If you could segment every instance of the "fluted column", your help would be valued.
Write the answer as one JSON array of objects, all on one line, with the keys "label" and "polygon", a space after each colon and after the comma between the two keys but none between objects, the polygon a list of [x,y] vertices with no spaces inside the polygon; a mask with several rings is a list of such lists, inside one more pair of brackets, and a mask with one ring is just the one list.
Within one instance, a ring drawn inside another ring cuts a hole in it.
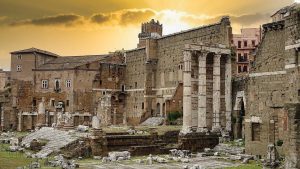
[{"label": "fluted column", "polygon": [[201,54],[198,59],[199,70],[198,85],[198,131],[205,131],[207,127],[206,118],[206,79],[206,61],[207,53],[201,53]]},{"label": "fluted column", "polygon": [[214,57],[213,66],[213,125],[212,127],[213,131],[220,131],[221,128],[220,123],[220,81],[221,83],[220,78],[221,73],[220,70],[220,60],[221,56],[220,54],[216,54]]},{"label": "fluted column", "polygon": [[191,106],[192,108],[191,99],[191,57],[192,55],[190,51],[185,51],[183,52],[184,56],[184,64],[183,83],[183,125],[182,132],[185,133],[189,132],[192,125],[192,119]]},{"label": "fluted column", "polygon": [[225,98],[226,116],[226,131],[230,132],[232,130],[231,128],[232,124],[231,120],[232,112],[232,78],[231,59],[230,55],[227,55],[227,57],[225,67]]}]

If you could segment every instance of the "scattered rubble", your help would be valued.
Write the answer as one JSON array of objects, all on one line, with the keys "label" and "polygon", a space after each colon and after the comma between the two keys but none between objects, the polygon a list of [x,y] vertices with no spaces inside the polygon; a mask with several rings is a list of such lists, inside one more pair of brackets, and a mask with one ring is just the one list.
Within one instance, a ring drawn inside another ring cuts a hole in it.
[{"label": "scattered rubble", "polygon": [[144,126],[159,126],[163,124],[165,119],[164,117],[151,117],[149,118],[140,125]]},{"label": "scattered rubble", "polygon": [[77,131],[82,132],[87,132],[89,130],[89,126],[79,125],[78,124]]},{"label": "scattered rubble", "polygon": [[43,146],[41,150],[35,154],[32,155],[33,158],[44,158],[46,157],[53,152],[59,152],[61,148],[62,148],[72,143],[77,140],[78,140],[78,137],[72,135],[65,131],[58,130],[50,127],[43,127],[43,128],[28,135],[22,140],[21,145],[22,147],[29,148],[33,140],[47,140],[47,143]]}]

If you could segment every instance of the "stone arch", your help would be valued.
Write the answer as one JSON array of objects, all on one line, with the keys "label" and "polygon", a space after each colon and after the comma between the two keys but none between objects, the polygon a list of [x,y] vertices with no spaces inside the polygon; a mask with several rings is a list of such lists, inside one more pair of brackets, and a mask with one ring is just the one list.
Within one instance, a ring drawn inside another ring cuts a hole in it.
[{"label": "stone arch", "polygon": [[166,103],[163,103],[162,110],[162,117],[166,117]]},{"label": "stone arch", "polygon": [[234,116],[233,122],[234,134],[234,138],[237,139],[245,138],[244,134],[245,128],[245,124],[244,119],[246,112],[246,105],[244,91],[239,91],[236,96],[234,108],[234,112],[233,116]]},{"label": "stone arch", "polygon": [[160,103],[157,103],[156,106],[156,111],[155,116],[159,116],[161,111],[160,112],[161,107]]}]

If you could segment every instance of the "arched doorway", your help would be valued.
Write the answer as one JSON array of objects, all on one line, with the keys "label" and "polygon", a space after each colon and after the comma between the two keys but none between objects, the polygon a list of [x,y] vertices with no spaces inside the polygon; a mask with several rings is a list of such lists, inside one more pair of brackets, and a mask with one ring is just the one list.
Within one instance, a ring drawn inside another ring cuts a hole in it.
[{"label": "arched doorway", "polygon": [[166,117],[166,103],[163,103],[162,112],[162,117]]},{"label": "arched doorway", "polygon": [[156,107],[156,111],[155,115],[156,117],[160,115],[160,106],[161,108],[160,103],[157,103]]}]

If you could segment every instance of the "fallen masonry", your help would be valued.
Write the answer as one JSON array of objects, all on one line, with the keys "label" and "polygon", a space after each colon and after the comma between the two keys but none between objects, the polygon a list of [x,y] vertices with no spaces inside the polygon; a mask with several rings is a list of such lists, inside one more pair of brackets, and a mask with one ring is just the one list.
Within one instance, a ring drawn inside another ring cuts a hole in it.
[{"label": "fallen masonry", "polygon": [[43,128],[30,134],[23,139],[21,143],[21,146],[28,148],[29,148],[31,143],[35,140],[44,140],[47,142],[40,151],[35,154],[33,154],[33,157],[42,158],[44,158],[54,152],[59,152],[61,148],[62,148],[76,141],[79,137],[70,134],[70,132],[58,130],[50,127],[43,127]]}]

